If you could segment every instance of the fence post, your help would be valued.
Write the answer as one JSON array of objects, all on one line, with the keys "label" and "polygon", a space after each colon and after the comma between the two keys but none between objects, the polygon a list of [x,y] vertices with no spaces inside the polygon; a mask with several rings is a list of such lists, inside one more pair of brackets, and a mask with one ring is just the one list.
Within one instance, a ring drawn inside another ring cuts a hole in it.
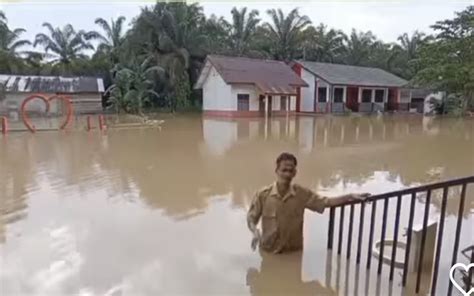
[{"label": "fence post", "polygon": [[105,118],[101,113],[99,116],[99,126],[100,130],[105,130],[107,128],[105,120]]},{"label": "fence post", "polygon": [[3,134],[7,134],[8,130],[8,122],[7,117],[1,117],[2,133]]},{"label": "fence post", "polygon": [[92,128],[92,124],[91,120],[92,120],[90,115],[88,116],[87,117],[87,131],[90,131]]}]

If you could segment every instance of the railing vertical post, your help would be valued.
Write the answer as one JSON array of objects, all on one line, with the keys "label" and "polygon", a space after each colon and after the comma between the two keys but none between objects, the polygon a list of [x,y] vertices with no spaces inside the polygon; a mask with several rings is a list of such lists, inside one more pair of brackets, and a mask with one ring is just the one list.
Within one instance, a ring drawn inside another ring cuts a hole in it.
[{"label": "railing vertical post", "polygon": [[412,193],[410,207],[409,219],[407,231],[407,240],[403,270],[403,275],[402,284],[403,288],[406,284],[408,269],[410,253],[411,242],[412,238],[412,232],[414,216],[415,205],[416,197],[416,193]]},{"label": "railing vertical post", "polygon": [[441,208],[439,227],[436,244],[436,254],[434,258],[434,265],[431,284],[432,282],[431,288],[430,295],[434,296],[436,293],[437,280],[439,267],[439,260],[440,260],[442,244],[444,228],[445,221],[445,217],[449,187],[445,187],[443,190],[443,194]]},{"label": "railing vertical post", "polygon": [[395,217],[395,221],[393,239],[393,244],[391,258],[390,270],[389,279],[391,281],[393,280],[394,270],[394,265],[396,258],[397,247],[398,241],[399,224],[400,216],[401,204],[401,200],[402,196],[400,194],[397,198],[396,212]]},{"label": "railing vertical post", "polygon": [[[467,184],[466,183],[462,185],[462,186],[459,204],[458,215],[457,219],[456,232],[455,236],[453,253],[451,266],[452,266],[457,263],[457,254],[459,250],[459,246],[460,236],[462,226],[465,197]],[[452,295],[452,290],[453,286],[451,280],[448,280],[448,296]]]},{"label": "railing vertical post", "polygon": [[429,210],[431,198],[431,190],[428,190],[427,193],[425,204],[422,230],[422,234],[420,246],[420,252],[418,260],[418,266],[416,282],[416,292],[418,295],[420,288],[420,283],[421,275],[423,267],[424,247],[425,247],[427,225],[428,221]]},{"label": "railing vertical post", "polygon": [[372,252],[372,248],[374,231],[374,227],[376,214],[376,210],[377,200],[373,200],[372,202],[371,215],[370,225],[369,236],[368,250],[367,261],[367,269],[370,269],[371,264]]},{"label": "railing vertical post", "polygon": [[359,264],[360,262],[361,252],[363,233],[364,220],[365,208],[365,203],[363,202],[361,203],[360,212],[359,228],[358,239],[357,254],[356,259],[356,263]]},{"label": "railing vertical post", "polygon": [[382,270],[383,260],[383,256],[385,240],[386,229],[387,221],[387,217],[389,200],[387,199],[390,197],[385,197],[384,199],[383,218],[382,223],[381,236],[379,254],[378,270],[377,271],[378,274],[381,274]]},{"label": "railing vertical post", "polygon": [[354,204],[351,204],[350,207],[350,211],[349,226],[348,233],[347,250],[347,254],[346,252],[347,259],[349,259],[351,254],[352,235],[353,227],[354,209]]},{"label": "railing vertical post", "polygon": [[327,248],[330,250],[332,250],[333,244],[334,226],[335,214],[335,207],[331,207],[330,210],[329,220],[328,231],[328,237]]},{"label": "railing vertical post", "polygon": [[338,246],[338,255],[342,254],[341,253],[343,237],[344,219],[344,206],[341,206],[340,209],[340,214],[339,229]]}]

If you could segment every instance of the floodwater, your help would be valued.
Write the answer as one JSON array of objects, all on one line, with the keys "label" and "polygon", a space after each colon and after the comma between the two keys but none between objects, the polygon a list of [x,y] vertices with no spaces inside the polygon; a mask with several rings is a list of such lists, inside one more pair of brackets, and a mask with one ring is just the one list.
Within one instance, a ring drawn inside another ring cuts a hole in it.
[{"label": "floodwater", "polygon": [[[346,242],[342,257],[327,251],[328,211],[321,215],[306,211],[304,252],[281,255],[261,254],[250,250],[251,236],[246,227],[245,212],[255,191],[273,181],[275,157],[282,151],[294,152],[299,160],[297,182],[329,196],[350,192],[379,193],[434,181],[474,174],[474,121],[467,119],[438,119],[415,116],[357,117],[297,117],[269,119],[219,119],[182,115],[174,117],[167,116],[160,128],[111,128],[105,134],[96,130],[88,133],[81,128],[67,132],[12,133],[6,137],[0,137],[0,295],[400,295],[413,293],[401,288],[400,270],[396,270],[394,282],[388,282],[388,265],[378,278],[375,269],[365,270],[366,244],[361,266],[354,263],[354,256],[346,260]],[[454,228],[457,216],[458,196],[454,195],[448,202],[445,240],[438,283],[439,295],[446,294]],[[474,243],[474,188],[468,189],[460,249]],[[431,213],[434,218],[439,216],[440,198],[432,198]],[[424,276],[422,288],[429,286],[429,276]],[[393,220],[394,214],[391,209],[388,216]],[[415,223],[422,218],[417,214]],[[372,266],[378,265],[374,257]]]}]

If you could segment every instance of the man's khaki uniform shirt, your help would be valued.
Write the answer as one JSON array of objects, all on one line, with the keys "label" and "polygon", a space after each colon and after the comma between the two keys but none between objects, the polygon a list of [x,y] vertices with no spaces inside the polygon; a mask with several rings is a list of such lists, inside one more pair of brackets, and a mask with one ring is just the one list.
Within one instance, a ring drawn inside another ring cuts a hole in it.
[{"label": "man's khaki uniform shirt", "polygon": [[301,249],[303,245],[303,232],[304,210],[309,209],[323,214],[328,198],[320,196],[312,191],[296,184],[291,185],[285,196],[281,196],[278,192],[276,183],[275,183],[258,191],[253,199],[247,215],[247,220],[256,224],[262,218],[262,237],[260,243],[260,247],[264,250],[277,253]]}]

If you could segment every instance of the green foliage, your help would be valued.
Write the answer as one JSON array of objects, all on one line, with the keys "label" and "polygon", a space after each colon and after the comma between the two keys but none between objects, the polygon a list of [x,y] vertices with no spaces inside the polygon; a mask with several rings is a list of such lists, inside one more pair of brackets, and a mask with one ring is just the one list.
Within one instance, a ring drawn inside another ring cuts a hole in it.
[{"label": "green foliage", "polygon": [[163,73],[163,69],[157,66],[151,65],[152,60],[148,58],[143,61],[133,60],[126,66],[118,65],[115,73],[114,84],[109,87],[106,93],[110,93],[109,103],[113,106],[117,112],[122,112],[143,114],[143,109],[146,104],[150,104],[152,97],[158,97],[158,94],[154,90],[154,81],[159,75]]},{"label": "green foliage", "polygon": [[474,6],[469,6],[466,10],[457,13],[455,19],[440,21],[431,27],[437,32],[434,38],[422,46],[420,50],[420,56],[416,63],[419,70],[414,78],[415,83],[429,86],[434,89],[447,91],[451,95],[460,100],[460,103],[453,99],[453,108],[445,107],[446,112],[451,113],[457,113],[457,107],[460,107],[462,113],[471,105],[474,99]]},{"label": "green foliage", "polygon": [[[102,77],[108,87],[109,104],[115,106],[118,111],[140,113],[147,108],[167,108],[173,111],[195,107],[201,98],[192,89],[207,54],[217,54],[263,58],[271,58],[286,61],[296,59],[376,67],[384,69],[411,81],[413,85],[447,91],[461,100],[461,109],[465,110],[474,104],[474,75],[473,6],[469,6],[452,19],[438,22],[432,27],[437,34],[429,36],[417,31],[410,35],[406,33],[400,35],[396,43],[387,43],[380,40],[370,31],[365,32],[354,29],[347,35],[342,31],[320,24],[313,27],[309,18],[295,9],[286,14],[280,9],[268,9],[269,22],[262,23],[259,11],[233,7],[230,20],[214,15],[206,17],[201,6],[197,3],[178,2],[158,2],[152,6],[145,7],[132,21],[129,30],[125,28],[126,21],[124,17],[107,20],[98,17],[95,21],[99,30],[88,32],[74,29],[70,24],[60,29],[44,22],[46,32],[37,34],[33,46],[42,48],[42,52],[30,52],[21,50],[31,42],[21,39],[22,29],[10,29],[5,15],[0,10],[0,72],[39,75],[89,75]],[[442,107],[443,112],[456,113],[457,99],[450,99]],[[99,44],[96,49],[92,45],[93,40]]]}]

